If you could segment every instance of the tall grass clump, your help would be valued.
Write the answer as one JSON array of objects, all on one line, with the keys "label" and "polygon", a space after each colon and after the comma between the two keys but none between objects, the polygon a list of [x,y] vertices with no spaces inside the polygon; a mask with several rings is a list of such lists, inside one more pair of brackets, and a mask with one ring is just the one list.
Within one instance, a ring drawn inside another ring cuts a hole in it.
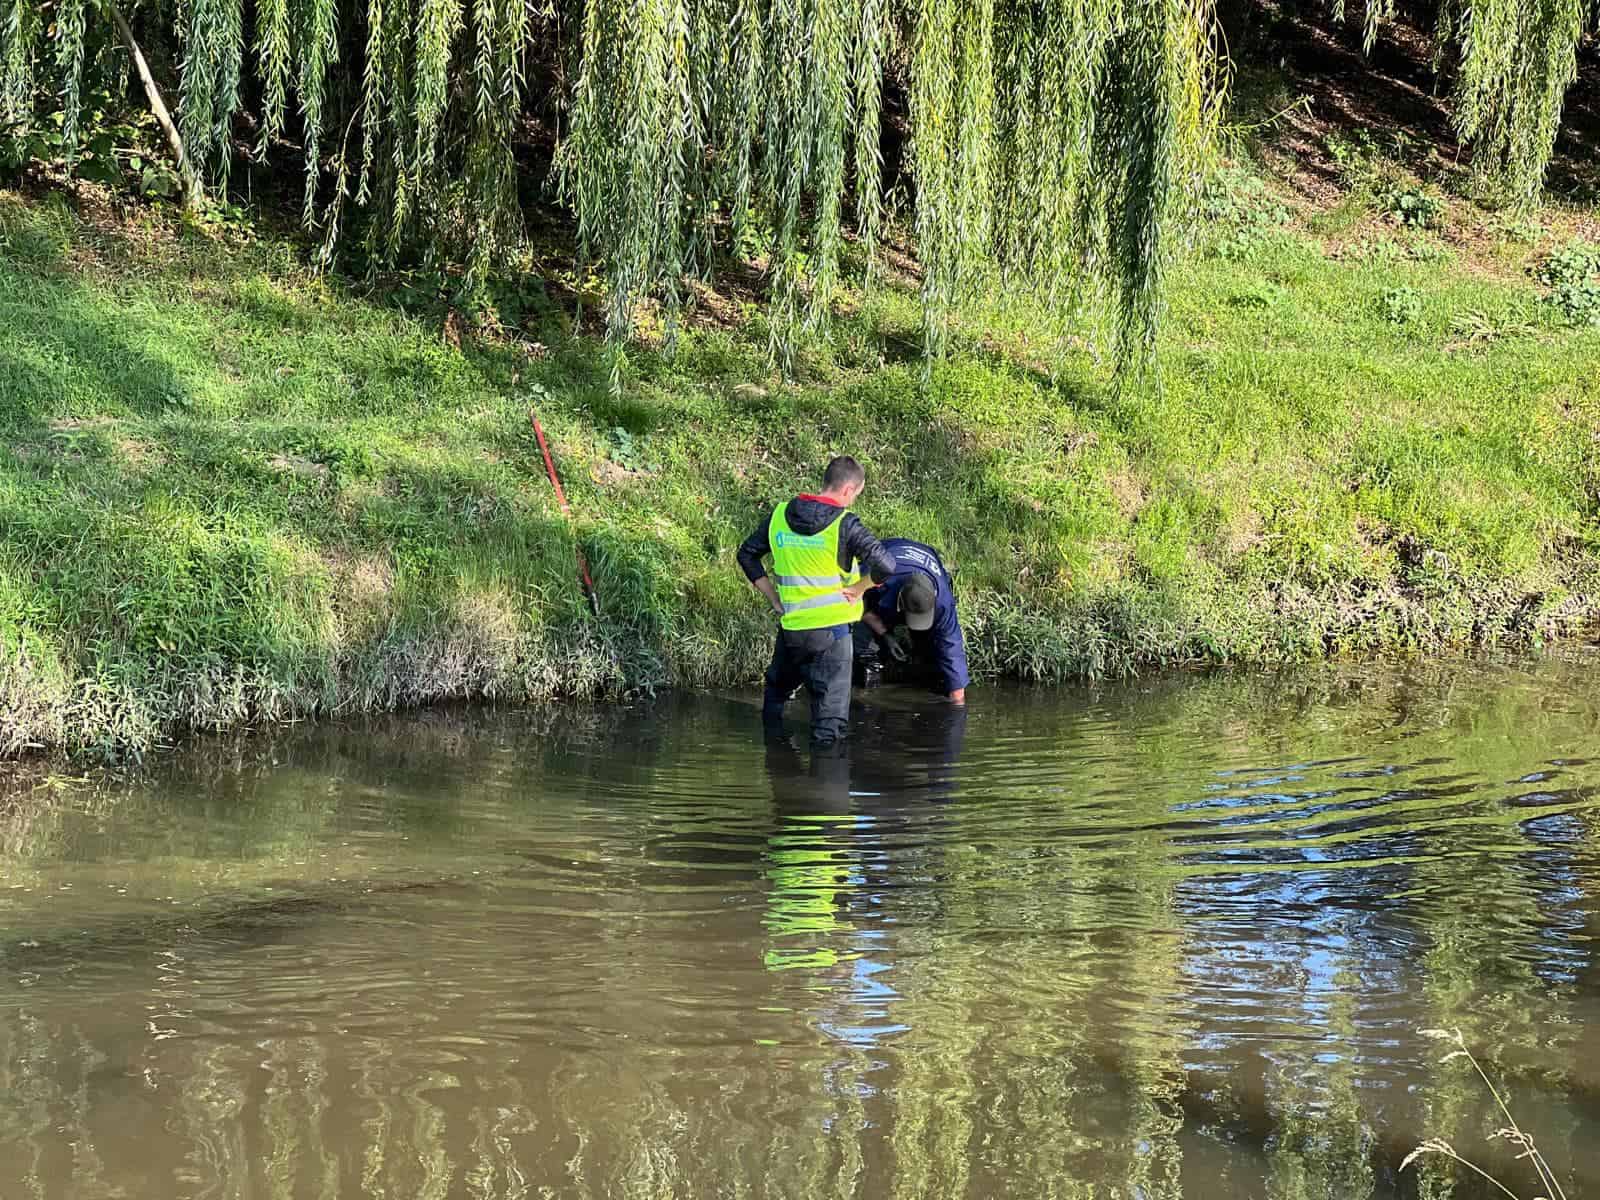
[{"label": "tall grass clump", "polygon": [[[1516,1160],[1527,1163],[1536,1176],[1538,1188],[1534,1195],[1549,1200],[1567,1200],[1567,1195],[1554,1170],[1531,1135],[1521,1127],[1512,1113],[1501,1090],[1496,1087],[1474,1055],[1467,1048],[1461,1030],[1428,1029],[1420,1031],[1424,1036],[1454,1046],[1441,1061],[1445,1063],[1458,1060],[1466,1061],[1488,1091],[1504,1124],[1489,1134],[1491,1140],[1503,1141],[1512,1149]],[[1401,1163],[1402,1172],[1424,1157],[1435,1156],[1453,1163],[1485,1181],[1503,1195],[1518,1200],[1519,1193],[1442,1138],[1429,1138],[1408,1154]]]}]

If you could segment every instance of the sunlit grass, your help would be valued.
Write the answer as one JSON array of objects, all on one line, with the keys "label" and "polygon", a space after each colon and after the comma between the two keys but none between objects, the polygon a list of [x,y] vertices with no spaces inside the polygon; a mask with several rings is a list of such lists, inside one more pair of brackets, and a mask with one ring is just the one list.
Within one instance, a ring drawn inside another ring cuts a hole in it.
[{"label": "sunlit grass", "polygon": [[[449,345],[436,311],[409,312],[303,270],[292,247],[267,239],[232,248],[150,227],[135,233],[12,196],[0,202],[0,753],[62,747],[105,754],[141,749],[177,730],[485,696],[505,699],[754,682],[771,632],[734,564],[734,550],[764,505],[809,485],[830,453],[855,452],[871,472],[861,514],[873,528],[934,542],[954,568],[977,672],[1051,681],[1171,665],[1544,638],[1591,614],[1599,594],[1600,331],[1559,330],[1541,319],[1530,280],[1466,263],[1334,260],[1315,239],[1286,232],[1240,260],[1198,252],[1173,277],[1161,394],[1118,390],[1070,326],[1019,302],[973,306],[927,384],[916,356],[916,297],[893,283],[847,297],[850,314],[803,353],[791,380],[770,369],[759,319],[733,329],[691,324],[673,352],[631,351],[618,393],[598,343],[571,335],[558,305],[513,342]],[[605,616],[589,618],[573,570],[572,532],[556,511],[526,419],[537,404],[571,494]],[[1384,294],[1401,285],[1419,296],[1416,319],[1399,326],[1386,315]]]}]

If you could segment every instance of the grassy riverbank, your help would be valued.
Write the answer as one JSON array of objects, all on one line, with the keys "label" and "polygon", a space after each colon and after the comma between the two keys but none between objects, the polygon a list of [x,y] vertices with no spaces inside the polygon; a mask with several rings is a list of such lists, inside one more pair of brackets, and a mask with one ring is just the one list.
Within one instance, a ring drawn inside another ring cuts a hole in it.
[{"label": "grassy riverbank", "polygon": [[[1434,233],[1400,227],[1381,208],[1307,212],[1238,177],[1216,196],[1206,242],[1174,275],[1161,396],[1118,390],[1080,341],[1058,342],[1031,311],[976,311],[924,386],[910,281],[894,279],[842,299],[847,316],[782,379],[769,368],[759,314],[732,289],[707,297],[672,353],[634,351],[615,394],[598,343],[570,335],[570,280],[534,281],[499,296],[500,336],[457,343],[456,318],[395,288],[373,295],[313,276],[288,242],[183,232],[145,211],[126,218],[0,193],[0,751],[135,752],[181,730],[479,696],[505,698],[754,682],[763,664],[771,626],[739,575],[732,552],[764,504],[807,484],[830,452],[856,452],[871,472],[861,512],[874,529],[933,541],[952,563],[979,674],[1059,679],[1163,666],[1551,637],[1597,615],[1600,598],[1600,327],[1572,328],[1528,268],[1581,230],[1569,216],[1537,228],[1464,208]],[[588,617],[572,571],[572,536],[556,509],[526,420],[536,404],[567,480],[606,616]]]}]

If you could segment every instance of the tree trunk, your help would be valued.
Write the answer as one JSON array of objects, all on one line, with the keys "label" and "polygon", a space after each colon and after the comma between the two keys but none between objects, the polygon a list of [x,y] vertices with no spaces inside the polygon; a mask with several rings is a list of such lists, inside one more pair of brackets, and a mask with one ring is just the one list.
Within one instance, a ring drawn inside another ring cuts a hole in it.
[{"label": "tree trunk", "polygon": [[146,60],[125,17],[113,0],[104,0],[105,7],[130,55],[147,97],[150,108],[166,138],[174,159],[184,208],[192,210],[198,207],[202,196],[199,178],[187,155],[183,140],[166,106]]}]

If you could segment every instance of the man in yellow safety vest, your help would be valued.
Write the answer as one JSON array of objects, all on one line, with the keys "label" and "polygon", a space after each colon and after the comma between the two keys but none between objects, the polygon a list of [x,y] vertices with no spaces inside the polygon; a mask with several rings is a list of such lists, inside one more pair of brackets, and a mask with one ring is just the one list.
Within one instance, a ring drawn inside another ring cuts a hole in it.
[{"label": "man in yellow safety vest", "polygon": [[[895,559],[849,509],[865,485],[865,472],[854,458],[840,455],[828,464],[820,494],[803,494],[774,508],[738,549],[738,560],[747,578],[779,615],[781,626],[767,675],[763,711],[766,721],[780,724],[787,701],[804,683],[811,695],[812,743],[826,746],[844,735],[847,727],[853,657],[850,625],[862,618],[861,594],[873,583],[885,583],[895,570]],[[770,554],[773,566],[770,576],[761,560]]]}]

